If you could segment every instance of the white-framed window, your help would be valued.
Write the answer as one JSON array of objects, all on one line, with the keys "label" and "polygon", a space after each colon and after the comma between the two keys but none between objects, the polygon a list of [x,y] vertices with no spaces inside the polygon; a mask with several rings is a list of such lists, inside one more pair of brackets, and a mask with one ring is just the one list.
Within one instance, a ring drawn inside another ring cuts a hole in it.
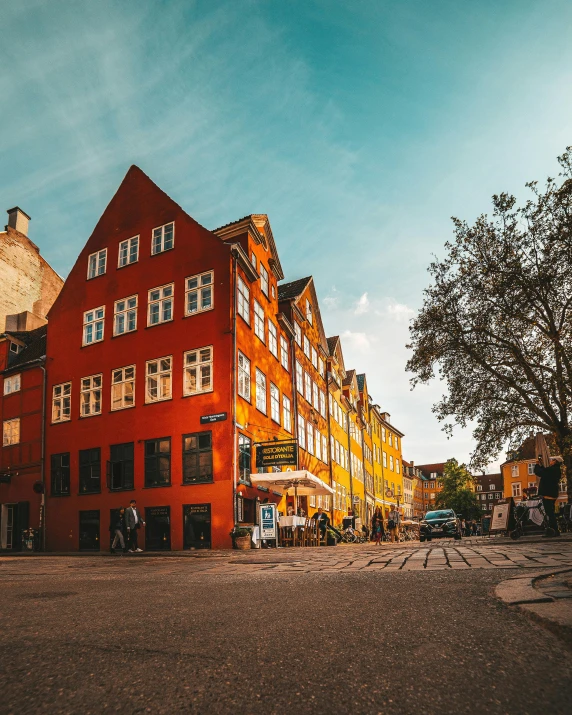
[{"label": "white-framed window", "polygon": [[100,307],[84,312],[83,329],[83,346],[88,345],[93,343],[102,341],[104,337],[105,306],[100,306]]},{"label": "white-framed window", "polygon": [[315,431],[315,455],[317,459],[322,460],[321,447],[321,434],[317,428]]},{"label": "white-framed window", "polygon": [[303,337],[303,351],[307,358],[310,359],[311,357],[311,347],[310,342],[307,336],[305,334]]},{"label": "white-framed window", "polygon": [[302,396],[304,393],[304,372],[302,369],[302,365],[296,359],[296,386],[299,392]]},{"label": "white-framed window", "polygon": [[8,395],[20,391],[21,387],[21,374],[20,373],[9,376],[4,379],[3,394]]},{"label": "white-framed window", "polygon": [[249,289],[240,276],[238,276],[237,283],[237,309],[238,313],[245,321],[250,326],[250,291]]},{"label": "white-framed window", "polygon": [[10,346],[9,349],[11,353],[17,354],[21,351],[23,346],[20,345],[14,342],[10,342]]},{"label": "white-framed window", "polygon": [[[529,462],[527,466],[528,470],[528,475],[532,475],[534,474],[535,462]],[[518,475],[518,470],[517,473]]]},{"label": "white-framed window", "polygon": [[256,374],[255,393],[256,408],[265,414],[267,413],[267,390],[266,375],[260,370],[257,367],[255,373]]},{"label": "white-framed window", "polygon": [[106,248],[89,255],[88,262],[88,267],[87,278],[91,279],[106,273],[107,248]]},{"label": "white-framed window", "polygon": [[72,382],[67,382],[53,386],[52,399],[52,422],[55,423],[71,420],[71,392]]},{"label": "white-framed window", "polygon": [[491,493],[488,494],[488,499],[491,500],[493,499],[494,495]]},{"label": "white-framed window", "polygon": [[138,261],[139,249],[139,236],[135,236],[119,243],[118,258],[118,267],[123,267]]},{"label": "white-framed window", "polygon": [[306,318],[310,324],[311,326],[313,323],[313,321],[312,306],[309,300],[307,298],[306,301]]},{"label": "white-framed window", "polygon": [[80,406],[80,416],[84,417],[96,415],[101,413],[102,405],[102,374],[98,374],[82,378],[81,379]]},{"label": "white-framed window", "polygon": [[515,497],[520,497],[521,495],[521,483],[519,482],[516,482],[512,483],[512,496]]},{"label": "white-framed window", "polygon": [[[559,492],[562,493],[566,493],[567,491],[567,486],[566,479],[563,479],[559,481]],[[501,498],[499,497],[498,497],[496,498]]]},{"label": "white-framed window", "polygon": [[266,342],[265,337],[265,315],[264,310],[255,298],[254,303],[254,331],[256,336],[264,343]]},{"label": "white-framed window", "polygon": [[135,364],[112,370],[111,401],[111,411],[133,407],[135,403]]},{"label": "white-framed window", "polygon": [[277,328],[271,320],[268,320],[268,343],[269,351],[278,359],[278,343]]},{"label": "white-framed window", "polygon": [[382,454],[382,459],[383,467],[386,468],[387,468],[387,454],[384,450]]},{"label": "white-framed window", "polygon": [[20,443],[20,418],[13,418],[3,421],[3,445],[4,447]]},{"label": "white-framed window", "polygon": [[299,346],[302,346],[302,331],[300,325],[295,321],[294,320],[295,341]]},{"label": "white-framed window", "polygon": [[306,423],[307,431],[307,450],[310,454],[314,455],[314,429],[311,423],[309,421]]},{"label": "white-framed window", "polygon": [[393,446],[393,433],[389,432],[388,439],[390,447],[391,446]]},{"label": "white-framed window", "polygon": [[515,464],[511,465],[511,476],[514,477],[518,477],[519,473],[519,469],[518,464]]},{"label": "white-framed window", "polygon": [[271,416],[272,420],[280,424],[280,393],[278,387],[272,383],[270,383],[270,396]]},{"label": "white-framed window", "polygon": [[318,366],[318,357],[316,349],[312,346],[311,349],[311,360],[313,365],[317,370]]},{"label": "white-framed window", "polygon": [[396,458],[395,463],[395,470],[399,475],[400,471],[400,463],[399,459]]},{"label": "white-framed window", "polygon": [[301,449],[306,449],[306,443],[305,439],[306,431],[305,421],[303,417],[298,413],[298,442]]},{"label": "white-framed window", "polygon": [[254,252],[252,252],[251,255],[251,263],[256,270],[257,268],[257,260],[256,256]]},{"label": "white-framed window", "polygon": [[269,294],[269,289],[268,272],[262,262],[260,262],[260,278],[261,290],[268,298]]},{"label": "white-framed window", "polygon": [[289,372],[289,363],[288,342],[286,338],[281,335],[280,338],[280,361],[283,367]]},{"label": "white-framed window", "polygon": [[138,296],[134,295],[114,302],[114,335],[119,335],[137,330],[137,316]]},{"label": "white-framed window", "polygon": [[328,452],[327,448],[328,446],[327,441],[327,437],[324,435],[321,436],[322,442],[322,461],[327,464],[329,463],[328,456]]},{"label": "white-framed window", "polygon": [[399,440],[398,436],[395,436],[395,443],[394,445],[397,450],[399,447]]},{"label": "white-framed window", "polygon": [[325,377],[325,365],[323,360],[320,356],[318,359],[318,371],[320,375],[320,376]]},{"label": "white-framed window", "polygon": [[312,381],[310,375],[306,372],[304,372],[304,380],[305,390],[304,392],[306,400],[311,404],[312,400]]},{"label": "white-framed window", "polygon": [[188,351],[184,353],[184,395],[191,395],[209,392],[213,390],[213,346],[207,346],[201,348]]},{"label": "white-framed window", "polygon": [[185,285],[185,315],[191,315],[212,309],[214,306],[214,297],[213,293],[214,275],[214,271],[209,271],[197,275],[186,278]]},{"label": "white-framed window", "polygon": [[389,458],[390,464],[390,470],[394,471],[394,459],[392,455],[391,454]]},{"label": "white-framed window", "polygon": [[291,401],[286,395],[282,395],[282,412],[283,418],[282,420],[284,429],[289,432],[292,432],[292,424]]},{"label": "white-framed window", "polygon": [[155,255],[173,248],[174,244],[174,221],[152,230],[152,255]]},{"label": "white-framed window", "polygon": [[386,430],[383,426],[382,428],[382,439],[385,443],[386,439]]},{"label": "white-framed window", "polygon": [[152,360],[146,362],[146,392],[145,403],[151,403],[171,399],[172,393],[172,356],[166,356],[164,357]]},{"label": "white-framed window", "polygon": [[319,410],[321,415],[325,418],[326,416],[326,401],[325,394],[321,389],[319,392]]},{"label": "white-framed window", "polygon": [[482,485],[480,484],[479,483],[476,487],[476,491],[482,491]]},{"label": "white-framed window", "polygon": [[244,354],[239,351],[238,354],[238,394],[250,402],[251,396],[251,366],[250,361]]},{"label": "white-framed window", "polygon": [[148,326],[156,325],[162,323],[167,322],[173,319],[174,282],[166,285],[155,288],[148,291]]},{"label": "white-framed window", "polygon": [[489,486],[489,490],[492,491],[494,491],[496,487],[495,488],[495,484],[490,484]]},{"label": "white-framed window", "polygon": [[501,493],[495,493],[495,499],[501,499]]},{"label": "white-framed window", "polygon": [[317,384],[314,382],[312,382],[312,403],[313,407],[317,410],[319,410],[319,390]]}]

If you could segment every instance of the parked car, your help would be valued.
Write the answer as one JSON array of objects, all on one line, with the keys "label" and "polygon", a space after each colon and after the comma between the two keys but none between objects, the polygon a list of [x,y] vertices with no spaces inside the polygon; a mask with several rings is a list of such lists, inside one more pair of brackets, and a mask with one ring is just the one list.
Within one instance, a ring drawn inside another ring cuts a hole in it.
[{"label": "parked car", "polygon": [[434,538],[449,537],[458,540],[462,539],[462,533],[460,521],[452,509],[442,509],[444,510],[428,511],[420,524],[420,542],[430,541]]}]

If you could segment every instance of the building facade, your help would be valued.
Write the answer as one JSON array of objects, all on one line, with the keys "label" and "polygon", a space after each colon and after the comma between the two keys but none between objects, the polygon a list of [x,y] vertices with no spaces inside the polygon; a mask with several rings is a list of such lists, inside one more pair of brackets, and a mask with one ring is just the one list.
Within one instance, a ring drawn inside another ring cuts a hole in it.
[{"label": "building facade", "polygon": [[495,474],[485,474],[474,476],[474,489],[481,508],[483,512],[492,511],[497,504],[505,499],[504,493],[503,478],[500,472]]}]

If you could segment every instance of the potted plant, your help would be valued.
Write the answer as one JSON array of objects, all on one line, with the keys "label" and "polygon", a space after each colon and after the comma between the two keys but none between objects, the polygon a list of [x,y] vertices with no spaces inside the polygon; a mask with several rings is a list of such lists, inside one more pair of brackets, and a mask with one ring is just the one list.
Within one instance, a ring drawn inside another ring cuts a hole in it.
[{"label": "potted plant", "polygon": [[326,542],[327,546],[337,546],[337,537],[338,539],[336,532],[328,528],[327,530],[326,537]]},{"label": "potted plant", "polygon": [[235,526],[233,530],[230,532],[230,536],[232,537],[235,548],[239,550],[249,550],[251,547],[251,534],[249,529],[242,527]]}]

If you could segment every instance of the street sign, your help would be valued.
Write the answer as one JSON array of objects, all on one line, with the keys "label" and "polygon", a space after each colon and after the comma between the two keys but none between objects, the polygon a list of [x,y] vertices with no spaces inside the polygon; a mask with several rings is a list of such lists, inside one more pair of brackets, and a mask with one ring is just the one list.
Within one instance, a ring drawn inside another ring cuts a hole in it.
[{"label": "street sign", "polygon": [[206,415],[200,417],[200,424],[208,424],[227,420],[227,412],[220,412],[222,413],[217,413]]},{"label": "street sign", "polygon": [[297,466],[297,440],[292,441],[278,441],[265,444],[260,444],[256,445],[256,468],[260,468],[285,465]]}]

